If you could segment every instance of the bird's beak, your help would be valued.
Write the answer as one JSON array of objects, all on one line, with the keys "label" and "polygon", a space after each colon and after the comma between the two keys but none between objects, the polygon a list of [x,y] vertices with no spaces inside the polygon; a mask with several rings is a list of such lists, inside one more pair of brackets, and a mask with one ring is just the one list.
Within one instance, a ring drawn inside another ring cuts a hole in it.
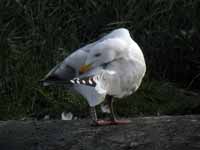
[{"label": "bird's beak", "polygon": [[81,74],[86,72],[90,70],[92,65],[90,64],[84,64],[86,65],[82,65],[79,70],[79,71]]}]

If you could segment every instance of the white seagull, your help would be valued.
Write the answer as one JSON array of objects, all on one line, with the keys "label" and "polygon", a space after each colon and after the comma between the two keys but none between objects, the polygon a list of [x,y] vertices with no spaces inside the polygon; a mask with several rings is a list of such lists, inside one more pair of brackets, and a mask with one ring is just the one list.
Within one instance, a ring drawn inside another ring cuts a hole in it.
[{"label": "white seagull", "polygon": [[[71,83],[71,87],[76,91],[82,95],[87,101],[90,107],[91,116],[93,121],[96,125],[121,124],[128,123],[128,120],[117,120],[114,114],[113,107],[113,98],[122,98],[126,96],[130,95],[138,89],[141,83],[146,71],[146,66],[143,54],[140,48],[136,42],[132,39],[128,30],[124,28],[120,28],[114,30],[97,41],[78,49],[70,55],[64,59],[64,61],[54,67],[41,81],[43,85],[60,84],[67,84]],[[98,120],[96,113],[95,106],[100,105],[98,104],[102,104],[102,111],[106,112],[111,113],[110,120]]]}]

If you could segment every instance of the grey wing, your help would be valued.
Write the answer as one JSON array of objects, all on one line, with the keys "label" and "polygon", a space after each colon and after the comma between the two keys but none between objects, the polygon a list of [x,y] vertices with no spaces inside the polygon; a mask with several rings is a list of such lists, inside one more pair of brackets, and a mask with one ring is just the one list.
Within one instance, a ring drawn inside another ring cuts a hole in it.
[{"label": "grey wing", "polygon": [[76,51],[66,58],[65,57],[64,61],[57,65],[52,69],[50,71],[41,81],[43,84],[45,86],[53,84],[65,84],[69,82],[69,80],[70,80],[77,76],[80,66],[84,64],[88,54],[86,51],[80,50],[78,50]]},{"label": "grey wing", "polygon": [[42,80],[39,81],[45,86],[46,86],[54,84],[69,84],[69,81],[78,75],[79,70],[80,66],[84,65],[88,54],[92,48],[96,43],[97,42],[92,42],[94,43],[87,44],[87,45],[83,47],[78,49],[66,58],[65,57],[64,61],[57,65],[52,69],[50,71]]}]

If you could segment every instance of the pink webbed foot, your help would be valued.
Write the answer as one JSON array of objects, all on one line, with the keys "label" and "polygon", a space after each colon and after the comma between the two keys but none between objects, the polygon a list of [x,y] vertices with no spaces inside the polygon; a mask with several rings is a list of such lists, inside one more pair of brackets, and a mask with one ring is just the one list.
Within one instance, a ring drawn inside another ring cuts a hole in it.
[{"label": "pink webbed foot", "polygon": [[131,123],[131,120],[126,119],[122,119],[120,120],[114,120],[113,123],[117,125],[120,125],[127,124]]},{"label": "pink webbed foot", "polygon": [[131,123],[131,121],[129,120],[124,120],[126,119],[122,120],[99,120],[95,121],[93,125],[99,126],[114,125],[123,125]]}]

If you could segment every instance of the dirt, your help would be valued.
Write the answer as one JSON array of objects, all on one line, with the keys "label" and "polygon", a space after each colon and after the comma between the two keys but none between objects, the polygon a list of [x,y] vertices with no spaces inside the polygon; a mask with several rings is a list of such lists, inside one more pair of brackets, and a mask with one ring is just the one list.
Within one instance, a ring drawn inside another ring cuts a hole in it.
[{"label": "dirt", "polygon": [[37,121],[18,121],[14,120],[10,121],[0,121],[0,150],[200,150],[200,114],[195,116],[171,116],[149,117],[140,117],[131,119],[131,123],[127,125],[117,125],[97,127],[92,127],[89,120],[81,120],[63,121],[59,120]]}]

